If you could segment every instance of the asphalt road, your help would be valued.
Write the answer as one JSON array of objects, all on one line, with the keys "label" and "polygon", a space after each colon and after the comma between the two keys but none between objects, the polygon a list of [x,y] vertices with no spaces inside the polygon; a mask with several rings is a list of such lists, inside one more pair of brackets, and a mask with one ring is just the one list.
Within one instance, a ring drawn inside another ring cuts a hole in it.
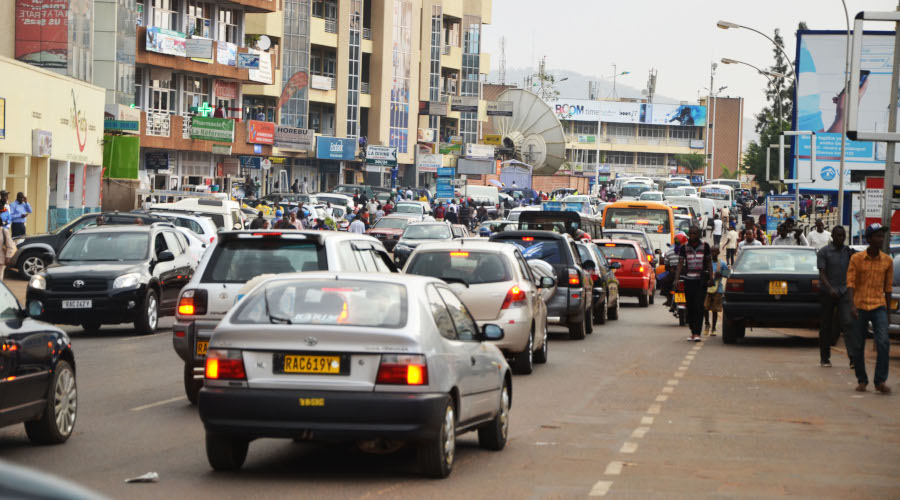
[{"label": "asphalt road", "polygon": [[[79,389],[79,412],[74,435],[65,445],[38,448],[28,443],[21,425],[0,429],[0,459],[51,472],[114,498],[417,498],[580,498],[603,495],[614,498],[768,498],[772,497],[882,499],[900,497],[900,386],[893,396],[854,393],[854,379],[841,351],[833,353],[834,369],[819,368],[816,342],[764,330],[751,331],[743,345],[725,346],[717,336],[697,345],[685,341],[687,332],[660,304],[638,309],[635,299],[623,299],[621,319],[598,327],[585,341],[570,341],[562,335],[552,337],[548,365],[538,365],[532,375],[514,377],[510,442],[501,453],[480,450],[474,434],[461,436],[455,472],[446,480],[430,480],[416,474],[413,452],[404,451],[384,456],[362,454],[351,446],[331,446],[279,440],[253,441],[244,469],[233,473],[214,473],[206,463],[203,428],[196,411],[183,397],[180,362],[171,347],[170,329],[148,337],[135,337],[130,330],[106,327],[97,335],[73,334]],[[123,480],[152,471],[160,473],[158,484],[125,484]],[[891,368],[894,381],[900,372],[896,353]]]}]

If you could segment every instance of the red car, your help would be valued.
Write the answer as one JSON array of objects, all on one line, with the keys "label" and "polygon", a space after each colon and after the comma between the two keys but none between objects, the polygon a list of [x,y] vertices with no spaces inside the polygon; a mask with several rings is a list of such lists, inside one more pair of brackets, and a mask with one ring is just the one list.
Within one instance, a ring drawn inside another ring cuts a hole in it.
[{"label": "red car", "polygon": [[416,219],[403,214],[396,215],[392,215],[384,216],[365,233],[380,240],[384,245],[388,252],[392,252],[394,247],[408,224]]},{"label": "red car", "polygon": [[593,241],[609,261],[621,263],[621,267],[615,270],[615,275],[619,283],[619,294],[623,296],[637,296],[641,307],[646,307],[654,302],[654,294],[656,278],[654,270],[646,254],[637,241],[618,239],[599,239]]}]

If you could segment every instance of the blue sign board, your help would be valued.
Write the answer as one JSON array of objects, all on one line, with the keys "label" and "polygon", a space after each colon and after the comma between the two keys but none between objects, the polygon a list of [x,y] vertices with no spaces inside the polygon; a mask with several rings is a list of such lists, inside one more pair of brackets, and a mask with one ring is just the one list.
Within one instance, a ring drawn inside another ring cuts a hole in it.
[{"label": "blue sign board", "polygon": [[318,136],[316,146],[316,158],[321,159],[351,161],[355,159],[356,141],[353,139],[337,138]]},{"label": "blue sign board", "polygon": [[449,177],[438,177],[436,184],[436,198],[448,198],[446,199],[454,198],[454,188]]},{"label": "blue sign board", "polygon": [[240,156],[240,167],[248,169],[261,169],[261,157]]},{"label": "blue sign board", "polygon": [[456,173],[456,169],[453,167],[439,167],[437,170],[437,177],[455,177]]},{"label": "blue sign board", "polygon": [[694,175],[690,177],[690,179],[692,184],[703,184],[704,182],[704,176],[702,175]]},{"label": "blue sign board", "polygon": [[237,53],[237,67],[240,69],[254,69],[258,70],[260,66],[260,54],[242,53]]},{"label": "blue sign board", "polygon": [[796,199],[794,195],[770,195],[766,197],[766,231],[771,233],[776,231],[778,226],[782,223],[789,217],[794,217],[797,212],[796,208]]}]

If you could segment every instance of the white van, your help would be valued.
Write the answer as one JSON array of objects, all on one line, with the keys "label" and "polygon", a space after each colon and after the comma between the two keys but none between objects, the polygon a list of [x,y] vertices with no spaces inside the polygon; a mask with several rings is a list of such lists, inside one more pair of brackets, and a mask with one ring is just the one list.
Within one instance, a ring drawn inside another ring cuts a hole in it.
[{"label": "white van", "polygon": [[738,190],[742,188],[741,182],[735,179],[715,179],[707,182],[707,185],[722,185],[730,187],[734,190]]},{"label": "white van", "polygon": [[668,206],[681,206],[690,207],[693,211],[700,219],[698,222],[702,230],[705,229],[709,218],[713,216],[715,208],[711,202],[704,204],[704,200],[693,196],[670,196],[666,198],[665,203]]},{"label": "white van", "polygon": [[724,185],[718,185],[712,184],[710,185],[705,185],[700,188],[700,198],[709,199],[713,201],[717,209],[727,208],[732,211],[734,203],[734,197],[733,190],[730,186]]},{"label": "white van", "polygon": [[499,202],[499,192],[497,187],[490,186],[465,185],[460,188],[460,191],[463,197],[470,198],[478,205],[486,202],[491,206],[496,206]]},{"label": "white van", "polygon": [[184,198],[174,203],[160,203],[151,205],[151,211],[169,211],[203,215],[211,218],[218,228],[227,230],[238,229],[244,229],[245,219],[239,203],[235,201],[206,198]]}]

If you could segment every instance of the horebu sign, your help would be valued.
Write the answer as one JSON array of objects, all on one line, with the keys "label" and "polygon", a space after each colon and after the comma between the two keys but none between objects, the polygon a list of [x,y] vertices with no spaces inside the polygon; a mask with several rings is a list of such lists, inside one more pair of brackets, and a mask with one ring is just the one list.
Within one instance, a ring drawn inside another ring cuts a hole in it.
[{"label": "horebu sign", "polygon": [[198,116],[194,116],[191,120],[191,124],[190,135],[191,139],[197,139],[222,142],[234,142],[234,120],[223,118],[218,118]]},{"label": "horebu sign", "polygon": [[313,145],[315,134],[314,130],[287,126],[276,125],[274,137],[274,146],[281,149],[296,151],[313,151]]}]

